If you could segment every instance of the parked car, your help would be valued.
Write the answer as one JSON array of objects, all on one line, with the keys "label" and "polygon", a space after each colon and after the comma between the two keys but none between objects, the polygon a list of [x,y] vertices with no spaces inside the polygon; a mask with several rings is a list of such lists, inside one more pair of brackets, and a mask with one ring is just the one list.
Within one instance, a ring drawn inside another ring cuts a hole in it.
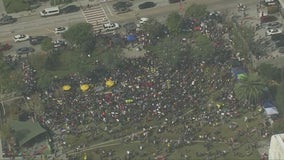
[{"label": "parked car", "polygon": [[284,53],[284,47],[279,47],[278,49],[279,53]]},{"label": "parked car", "polygon": [[270,15],[266,16],[262,16],[260,19],[262,24],[265,23],[272,22],[277,20],[277,17],[273,16],[268,16]]},{"label": "parked car", "polygon": [[141,4],[137,7],[140,9],[144,9],[151,8],[156,6],[156,3],[152,2],[145,2]]},{"label": "parked car", "polygon": [[47,38],[47,36],[38,36],[34,37],[30,37],[30,39],[29,40],[31,45],[36,45],[40,44],[43,40]]},{"label": "parked car", "polygon": [[146,17],[143,17],[139,19],[137,24],[137,28],[139,28],[144,24],[150,20],[150,19]]},{"label": "parked car", "polygon": [[79,7],[75,5],[70,5],[68,6],[67,6],[61,9],[60,12],[62,13],[66,13],[64,14],[69,13],[76,12],[80,10],[80,7]]},{"label": "parked car", "polygon": [[4,15],[6,16],[3,16],[0,20],[0,25],[9,24],[13,23],[17,21],[17,19],[12,17],[13,16]]},{"label": "parked car", "polygon": [[127,23],[122,26],[126,29],[127,33],[128,32],[136,31],[136,27],[137,27],[135,23],[133,22],[129,22],[131,23]]},{"label": "parked car", "polygon": [[271,35],[271,40],[274,41],[284,40],[284,34],[274,34],[276,35]]},{"label": "parked car", "polygon": [[105,31],[110,31],[115,30],[120,28],[120,25],[117,23],[106,23],[108,24],[103,24],[103,27]]},{"label": "parked car", "polygon": [[34,52],[35,51],[34,48],[30,47],[24,47],[17,49],[16,53],[20,55],[24,54],[28,54]]},{"label": "parked car", "polygon": [[182,1],[186,1],[184,0],[169,0],[170,5],[172,3],[177,3]]},{"label": "parked car", "polygon": [[124,8],[128,8],[132,6],[132,3],[131,2],[123,1],[118,1],[120,2],[115,2],[117,3],[113,4],[113,9],[117,11],[121,10],[122,8],[126,9]]},{"label": "parked car", "polygon": [[0,53],[2,51],[6,51],[11,49],[13,47],[7,43],[4,44],[0,43]]},{"label": "parked car", "polygon": [[127,7],[123,8],[120,8],[117,10],[116,11],[117,14],[120,14],[125,13],[131,11],[131,9]]},{"label": "parked car", "polygon": [[284,47],[284,40],[280,40],[275,42],[275,45],[278,49],[280,47]]},{"label": "parked car", "polygon": [[59,26],[61,27],[56,27],[54,30],[54,31],[56,34],[60,34],[66,32],[68,29],[68,27],[67,27]]},{"label": "parked car", "polygon": [[14,39],[15,42],[20,42],[25,41],[30,39],[30,36],[28,35],[22,34],[18,34],[20,35],[15,35],[13,39]]},{"label": "parked car", "polygon": [[150,19],[146,17],[143,17],[139,19],[139,24],[143,24],[150,20]]},{"label": "parked car", "polygon": [[266,35],[269,36],[279,34],[283,33],[282,32],[282,30],[277,28],[268,28],[266,32]]},{"label": "parked car", "polygon": [[62,39],[58,40],[52,41],[53,45],[53,47],[59,49],[57,48],[66,47],[67,46],[67,42],[65,40]]},{"label": "parked car", "polygon": [[278,22],[271,22],[269,23],[268,23],[265,25],[267,29],[268,28],[278,28],[282,27],[282,23]]}]

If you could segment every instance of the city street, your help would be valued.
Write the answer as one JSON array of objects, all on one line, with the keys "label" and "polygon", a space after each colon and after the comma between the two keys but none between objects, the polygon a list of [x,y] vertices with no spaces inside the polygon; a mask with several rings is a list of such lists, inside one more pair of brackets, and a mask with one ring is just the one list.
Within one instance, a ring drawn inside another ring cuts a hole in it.
[{"label": "city street", "polygon": [[[0,42],[12,42],[12,37],[16,34],[30,34],[31,36],[42,35],[53,36],[52,30],[58,26],[68,26],[77,23],[87,21],[94,25],[94,28],[101,28],[95,26],[97,24],[95,19],[96,17],[97,11],[90,12],[95,15],[88,15],[87,18],[93,17],[93,20],[87,20],[86,16],[86,12],[81,11],[76,13],[65,14],[54,16],[44,18],[40,17],[38,13],[31,13],[30,16],[20,17],[16,23],[8,25],[4,25],[0,27]],[[166,4],[165,1],[157,1],[157,6],[153,8],[143,10],[139,10],[136,3],[141,3],[140,1],[138,2],[134,1],[131,12],[126,13],[117,15],[112,8],[112,4],[115,2],[106,2],[101,4],[102,9],[96,8],[100,14],[104,12],[106,17],[105,21],[107,21],[123,23],[131,21],[135,21],[137,17],[147,17],[156,18],[157,20],[165,18],[167,14],[173,11],[179,11],[180,6],[179,3],[171,4]],[[208,10],[225,10],[234,11],[237,4],[232,0],[215,0],[209,2],[205,0],[201,0],[194,3],[199,3],[208,5]],[[254,9],[256,1],[248,1],[240,0],[239,2],[244,4]],[[188,0],[183,2],[183,8],[187,8],[192,2]],[[81,4],[80,0],[78,3]]]}]

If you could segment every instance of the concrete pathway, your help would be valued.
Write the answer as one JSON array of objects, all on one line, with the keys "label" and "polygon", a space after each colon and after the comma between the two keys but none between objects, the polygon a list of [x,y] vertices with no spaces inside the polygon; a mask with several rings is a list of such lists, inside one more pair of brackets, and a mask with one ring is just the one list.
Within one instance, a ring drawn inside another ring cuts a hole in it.
[{"label": "concrete pathway", "polygon": [[3,0],[0,0],[0,14],[3,15],[1,14],[6,14],[6,11],[4,5]]}]

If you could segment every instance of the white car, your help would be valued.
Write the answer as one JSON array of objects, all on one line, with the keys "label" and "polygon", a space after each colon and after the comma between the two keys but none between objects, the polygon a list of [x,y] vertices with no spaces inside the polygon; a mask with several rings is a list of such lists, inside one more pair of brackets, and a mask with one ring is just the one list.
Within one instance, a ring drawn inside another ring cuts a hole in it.
[{"label": "white car", "polygon": [[281,28],[282,27],[282,23],[278,22],[271,22],[266,24],[265,25],[266,30],[267,29],[272,28]]},{"label": "white car", "polygon": [[266,32],[266,35],[269,36],[282,33],[282,30],[277,28],[268,28]]},{"label": "white car", "polygon": [[68,29],[68,27],[67,27],[59,26],[61,27],[56,27],[54,30],[54,31],[56,34],[60,34],[66,32]]},{"label": "white car", "polygon": [[137,25],[138,28],[142,26],[144,24],[149,21],[149,18],[145,17],[143,17],[139,19]]},{"label": "white car", "polygon": [[30,39],[30,36],[28,35],[21,34],[19,35],[15,35],[13,39],[14,39],[15,42],[20,42],[25,41]]},{"label": "white car", "polygon": [[143,24],[148,21],[149,21],[149,18],[146,17],[142,17],[141,19],[140,17],[139,24]]},{"label": "white car", "polygon": [[53,46],[54,48],[65,47],[67,46],[67,42],[65,40],[61,39],[53,41],[52,40]]},{"label": "white car", "polygon": [[110,31],[115,30],[120,28],[120,25],[117,23],[106,23],[108,24],[103,24],[103,29],[106,31]]}]

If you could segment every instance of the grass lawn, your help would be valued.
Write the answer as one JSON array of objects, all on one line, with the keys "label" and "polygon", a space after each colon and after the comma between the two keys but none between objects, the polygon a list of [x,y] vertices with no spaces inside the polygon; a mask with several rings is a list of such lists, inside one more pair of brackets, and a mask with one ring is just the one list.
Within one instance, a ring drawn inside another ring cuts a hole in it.
[{"label": "grass lawn", "polygon": [[28,10],[29,8],[29,4],[22,0],[3,0],[4,5],[7,13],[16,13],[22,11]]}]

